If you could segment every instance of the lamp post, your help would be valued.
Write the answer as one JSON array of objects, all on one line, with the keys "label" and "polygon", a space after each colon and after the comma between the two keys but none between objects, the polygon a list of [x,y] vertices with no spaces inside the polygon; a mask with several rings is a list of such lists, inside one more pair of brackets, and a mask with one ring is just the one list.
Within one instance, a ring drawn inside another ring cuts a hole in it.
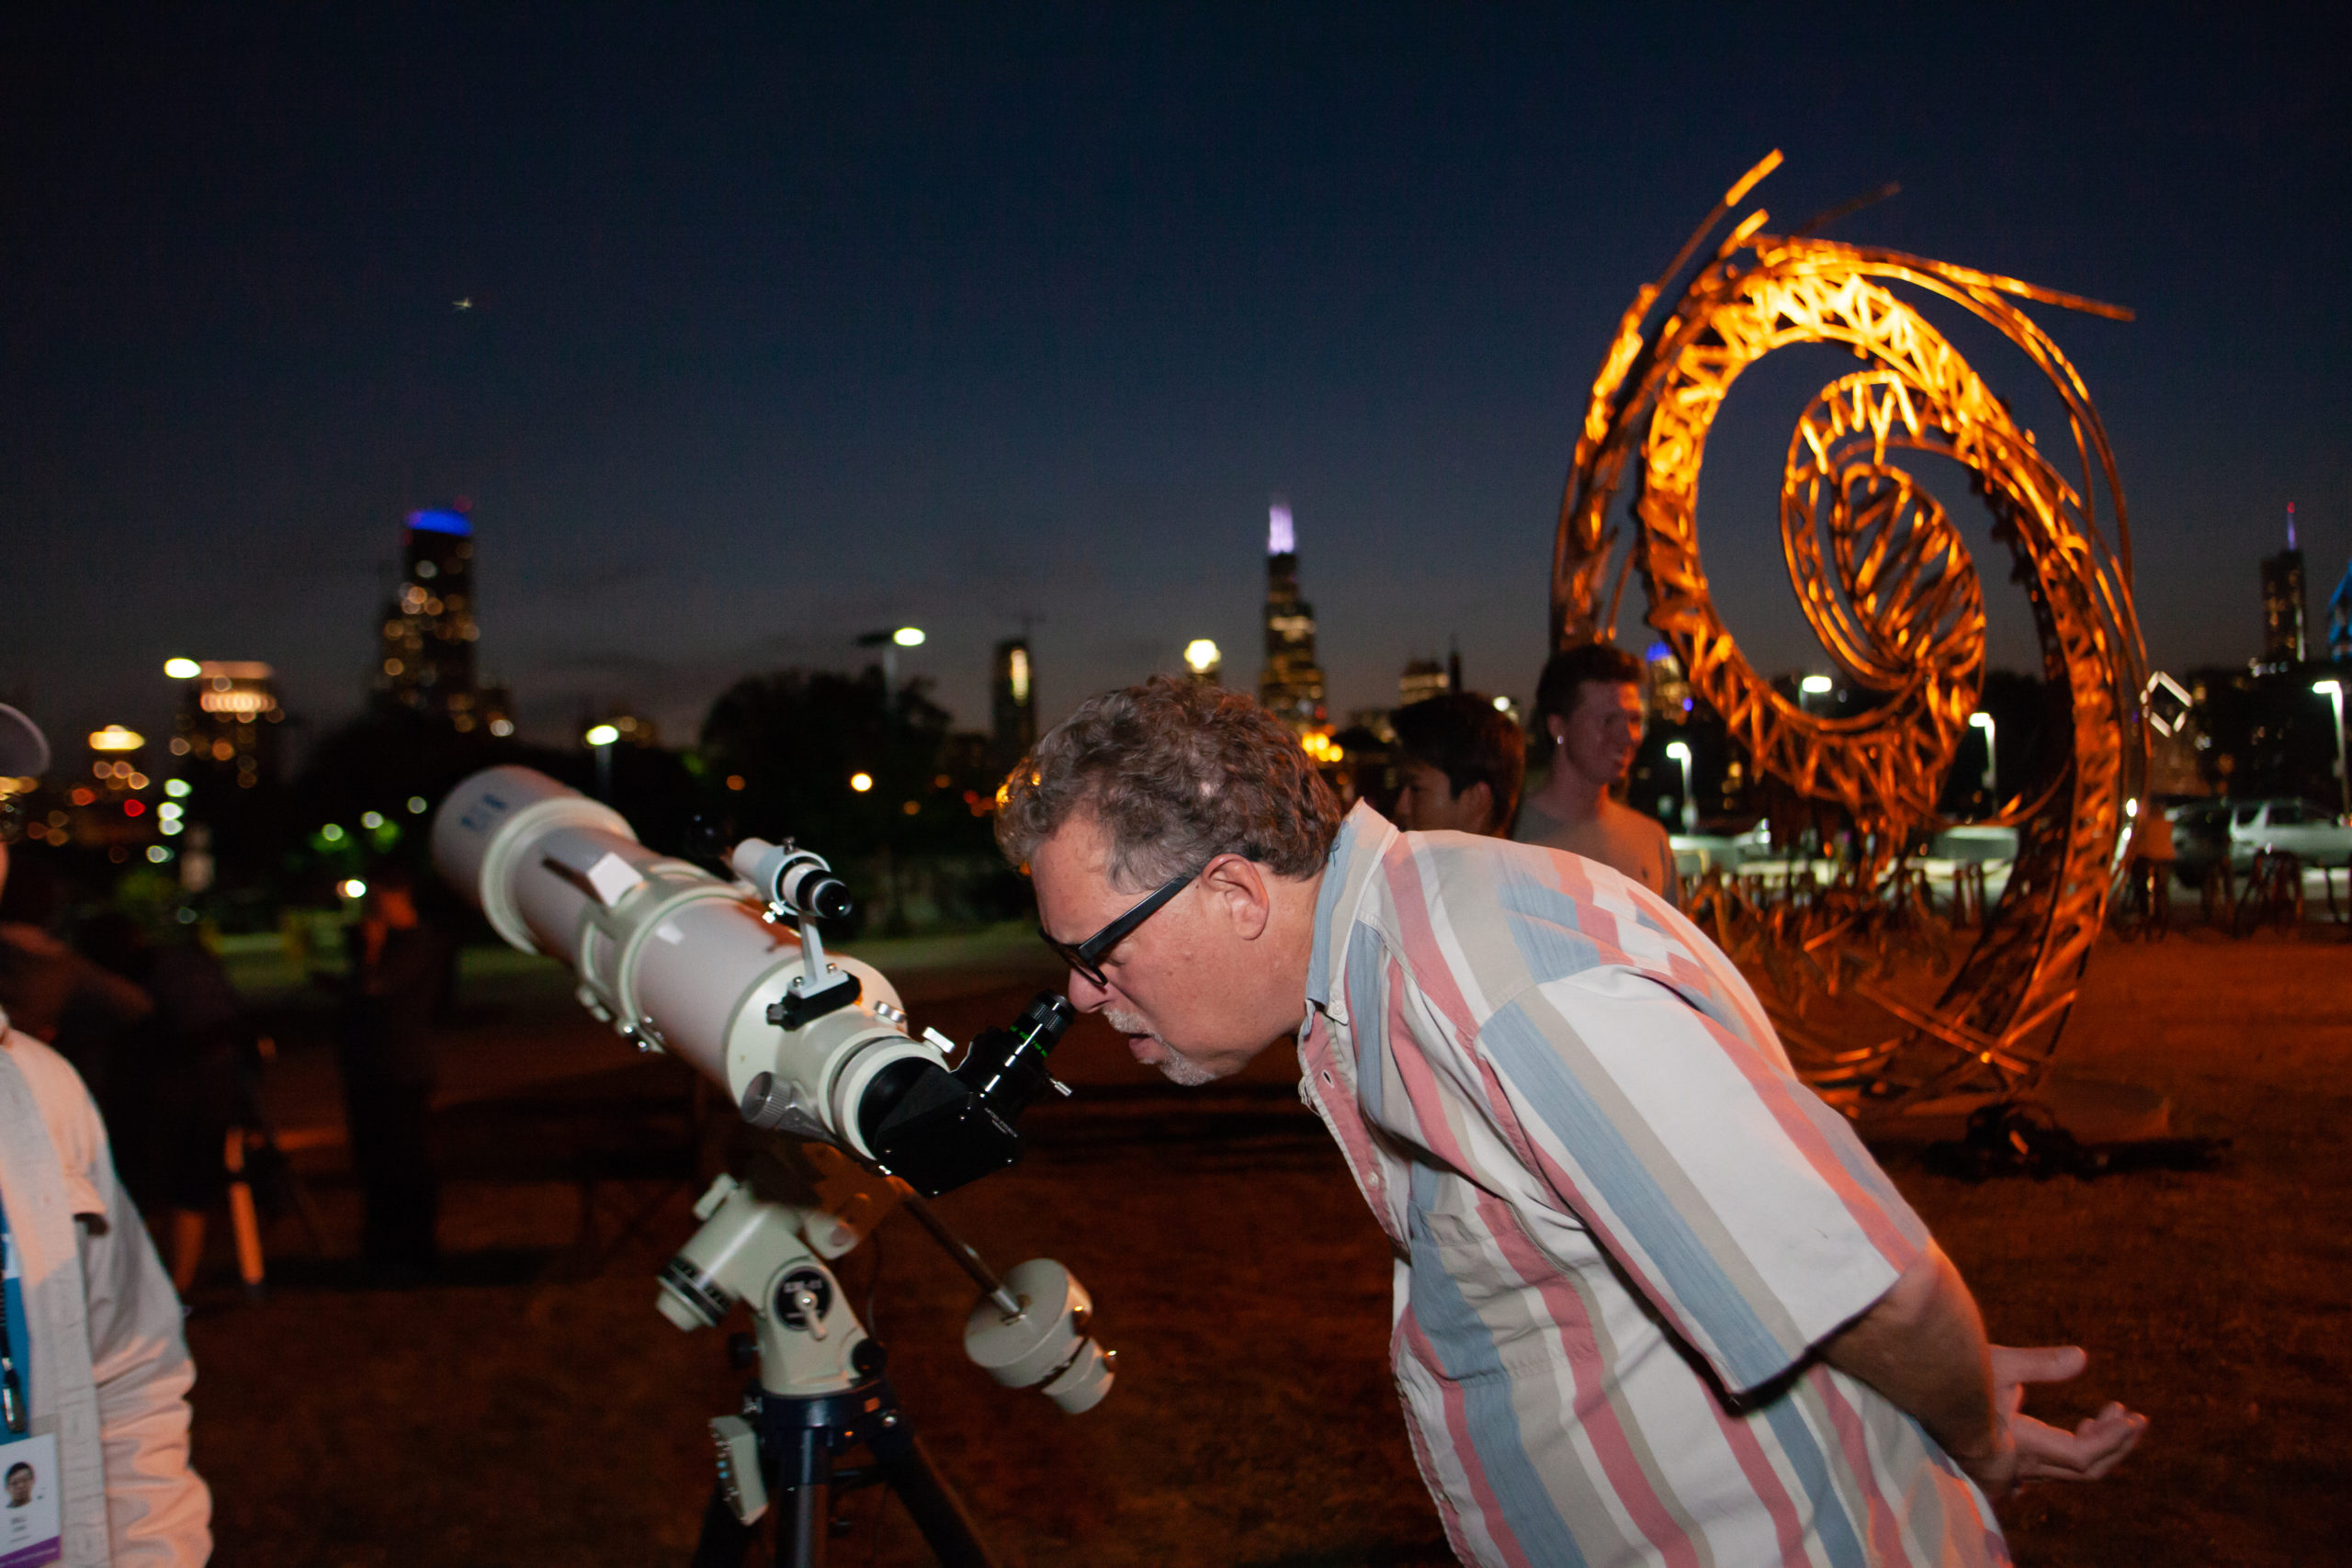
[{"label": "lamp post", "polygon": [[1800,708],[1810,713],[1813,709],[1812,698],[1826,696],[1834,691],[1835,683],[1830,676],[1819,674],[1807,674],[1800,680]]},{"label": "lamp post", "polygon": [[600,723],[588,728],[583,737],[584,742],[595,751],[599,798],[610,805],[612,801],[612,756],[620,733],[615,724]]},{"label": "lamp post", "polygon": [[913,649],[922,646],[927,639],[923,629],[911,626],[902,626],[896,628],[872,631],[856,637],[857,646],[868,648],[876,647],[882,648],[886,687],[894,694],[898,683],[898,651],[901,649]]},{"label": "lamp post", "polygon": [[1188,670],[1197,682],[1211,685],[1221,684],[1221,650],[1214,641],[1205,637],[1191,640],[1184,649],[1182,657]]},{"label": "lamp post", "polygon": [[1690,749],[1686,742],[1678,739],[1668,743],[1665,749],[1667,756],[1679,763],[1681,771],[1681,786],[1680,815],[1682,829],[1686,834],[1693,830],[1694,817],[1691,779],[1692,760]]},{"label": "lamp post", "polygon": [[1990,806],[1997,810],[1997,784],[1996,741],[1996,724],[1992,716],[1980,710],[1971,716],[1969,722],[1971,727],[1984,731],[1986,750],[1986,761],[1983,776],[1983,785]]},{"label": "lamp post", "polygon": [[2352,818],[2352,774],[2347,774],[2344,715],[2344,689],[2341,681],[2330,678],[2313,683],[2312,691],[2328,696],[2331,702],[2335,731],[2336,751],[2336,771],[2343,813],[2347,818]]}]

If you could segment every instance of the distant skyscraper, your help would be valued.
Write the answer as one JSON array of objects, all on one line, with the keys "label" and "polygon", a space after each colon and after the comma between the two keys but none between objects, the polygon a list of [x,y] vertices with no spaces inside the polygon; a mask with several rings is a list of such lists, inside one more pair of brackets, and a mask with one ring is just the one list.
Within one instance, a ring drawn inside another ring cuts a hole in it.
[{"label": "distant skyscraper", "polygon": [[990,767],[1000,773],[1010,772],[1035,745],[1037,736],[1037,710],[1031,651],[1026,637],[1005,640],[996,645],[991,677],[991,707]]},{"label": "distant skyscraper", "polygon": [[1447,666],[1432,658],[1411,660],[1405,667],[1399,681],[1399,705],[1408,705],[1452,690],[1452,677]]},{"label": "distant skyscraper", "polygon": [[2261,574],[2264,630],[2262,661],[2267,664],[2300,664],[2308,658],[2307,607],[2303,558],[2296,542],[2293,505],[2288,507],[2288,549],[2261,562]]},{"label": "distant skyscraper", "polygon": [[480,725],[501,736],[511,732],[503,691],[481,689],[477,678],[474,645],[479,637],[471,587],[472,525],[463,512],[424,509],[408,514],[403,528],[403,573],[392,601],[385,606],[378,689],[394,703],[469,732]]},{"label": "distant skyscraper", "polygon": [[272,666],[261,661],[198,661],[196,674],[185,680],[169,750],[176,760],[173,771],[202,794],[216,788],[252,788],[275,781],[278,764],[278,738],[285,715],[276,692]]},{"label": "distant skyscraper", "polygon": [[1692,705],[1690,685],[1678,658],[1668,644],[1660,640],[1650,643],[1643,656],[1645,668],[1645,698],[1646,716],[1653,722],[1684,724]]},{"label": "distant skyscraper", "polygon": [[1297,576],[1298,566],[1293,516],[1287,505],[1278,502],[1271,505],[1268,547],[1268,582],[1265,616],[1265,660],[1260,680],[1260,702],[1300,735],[1321,725],[1326,717],[1324,676],[1317,661],[1315,644],[1316,626],[1311,605],[1300,597]]}]

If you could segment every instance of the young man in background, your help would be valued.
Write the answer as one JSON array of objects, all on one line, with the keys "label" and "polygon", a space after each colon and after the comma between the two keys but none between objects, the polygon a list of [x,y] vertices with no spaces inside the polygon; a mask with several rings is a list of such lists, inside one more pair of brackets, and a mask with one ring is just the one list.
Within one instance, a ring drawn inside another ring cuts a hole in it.
[{"label": "young man in background", "polygon": [[1470,693],[1444,693],[1396,710],[1391,717],[1401,756],[1401,790],[1395,811],[1398,825],[1411,831],[1453,830],[1497,838],[1507,834],[1517,808],[1525,763],[1525,737],[1487,698]]},{"label": "young man in background", "polygon": [[1535,724],[1548,747],[1546,779],[1523,801],[1512,836],[1518,841],[1569,852],[1610,866],[1679,906],[1679,889],[1670,840],[1664,826],[1616,799],[1611,792],[1625,780],[1644,731],[1640,663],[1631,654],[1605,643],[1590,643],[1555,654],[1542,671],[1535,701]]}]

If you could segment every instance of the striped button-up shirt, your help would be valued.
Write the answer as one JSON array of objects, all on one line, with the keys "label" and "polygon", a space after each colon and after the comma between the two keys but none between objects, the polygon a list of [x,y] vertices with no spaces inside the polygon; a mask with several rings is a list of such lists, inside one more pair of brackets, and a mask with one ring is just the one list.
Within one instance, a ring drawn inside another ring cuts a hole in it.
[{"label": "striped button-up shirt", "polygon": [[1562,852],[1452,833],[1402,833],[1361,805],[1343,824],[1320,890],[1302,1050],[1302,1094],[1329,1127],[1396,1253],[1392,1359],[1417,1457],[1457,1554],[1478,1565],[2007,1563],[2008,1555],[1986,1500],[1915,1421],[1872,1390],[1810,1356],[1811,1348],[1874,1303],[1929,1244],[1925,1228],[1839,1117],[1797,1080],[1759,1003],[1726,957],[1665,902],[1608,867]]}]

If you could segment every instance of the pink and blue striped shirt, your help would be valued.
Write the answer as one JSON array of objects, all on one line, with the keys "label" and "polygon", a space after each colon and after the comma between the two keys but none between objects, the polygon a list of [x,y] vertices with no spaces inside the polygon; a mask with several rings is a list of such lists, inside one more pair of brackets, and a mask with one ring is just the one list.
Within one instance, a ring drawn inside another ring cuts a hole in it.
[{"label": "pink and blue striped shirt", "polygon": [[2009,1560],[1989,1505],[1915,1421],[1872,1390],[1811,1357],[1811,1348],[1876,1301],[1928,1245],[1928,1232],[1844,1122],[1796,1078],[1758,1001],[1726,957],[1664,901],[1608,867],[1563,852],[1450,833],[1402,833],[1362,805],[1344,822],[1319,894],[1301,1093],[1329,1125],[1396,1253],[1392,1361],[1419,1461],[1458,1556],[1494,1568],[1566,1564],[1996,1564]]}]

